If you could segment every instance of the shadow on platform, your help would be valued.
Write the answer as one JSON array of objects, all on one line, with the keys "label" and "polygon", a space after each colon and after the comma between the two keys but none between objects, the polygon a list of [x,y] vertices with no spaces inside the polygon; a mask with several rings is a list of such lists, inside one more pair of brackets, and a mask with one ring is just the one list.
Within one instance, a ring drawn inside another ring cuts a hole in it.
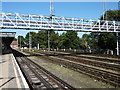
[{"label": "shadow on platform", "polygon": [[[1,85],[0,84],[0,89],[2,87],[8,83],[15,78],[17,77],[10,77],[10,79],[5,82]],[[4,79],[8,79],[6,78],[1,78]]]},{"label": "shadow on platform", "polygon": [[0,61],[0,64],[7,62],[5,61]]},{"label": "shadow on platform", "polygon": [[7,49],[9,50],[2,50],[2,53],[1,51],[0,55],[11,54],[12,53],[12,49]]}]

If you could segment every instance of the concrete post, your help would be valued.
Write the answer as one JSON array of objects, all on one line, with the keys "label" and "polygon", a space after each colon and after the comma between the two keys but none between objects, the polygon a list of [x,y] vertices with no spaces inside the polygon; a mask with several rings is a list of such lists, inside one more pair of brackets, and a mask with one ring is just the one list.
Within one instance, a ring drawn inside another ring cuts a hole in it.
[{"label": "concrete post", "polygon": [[118,40],[119,42],[118,37],[118,32],[116,32],[116,36],[117,42],[117,55],[119,55],[119,45]]},{"label": "concrete post", "polygon": [[37,48],[39,51],[39,42]]}]

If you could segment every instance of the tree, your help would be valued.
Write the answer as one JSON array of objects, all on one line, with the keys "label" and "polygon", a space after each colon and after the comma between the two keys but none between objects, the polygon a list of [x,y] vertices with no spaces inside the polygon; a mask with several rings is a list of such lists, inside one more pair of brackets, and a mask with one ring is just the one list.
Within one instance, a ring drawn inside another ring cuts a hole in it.
[{"label": "tree", "polygon": [[[104,17],[105,17],[104,20],[116,21],[120,21],[120,10],[109,10],[105,12]],[[103,14],[100,18],[100,20],[103,20]]]},{"label": "tree", "polygon": [[90,34],[84,34],[82,37],[82,38],[84,42],[84,46],[85,48],[89,48],[89,44],[91,44],[89,42],[90,38],[89,40],[90,36]]},{"label": "tree", "polygon": [[79,49],[81,47],[81,43],[80,45],[81,41],[80,39],[77,35],[77,32],[73,31],[67,31],[67,32],[62,34],[60,38],[60,44],[61,48],[63,48],[70,49],[68,48],[75,49]]},{"label": "tree", "polygon": [[17,38],[14,38],[15,41],[17,41]]},{"label": "tree", "polygon": [[[63,49],[63,48],[67,49],[71,48],[72,49],[77,49],[84,48],[83,41],[84,40],[80,39],[77,35],[77,32],[73,31],[66,31],[68,32],[61,34],[63,35],[58,35],[60,34],[53,32],[55,31],[49,31],[50,37],[50,47],[53,48],[59,48]],[[48,48],[48,31],[43,30],[41,31],[37,32],[39,33],[31,32],[30,33],[32,40],[31,39],[32,43],[32,47],[37,47],[37,44],[41,45],[40,46],[40,48]],[[28,46],[29,44],[29,34],[28,32],[25,38],[25,41],[28,47],[30,46]]]},{"label": "tree", "polygon": [[21,48],[25,46],[25,40],[23,36],[18,36],[18,46]]},{"label": "tree", "polygon": [[50,31],[50,42],[51,48],[58,48],[59,42],[59,34],[54,32],[55,31]]},{"label": "tree", "polygon": [[37,42],[38,44],[39,42],[40,48],[47,48],[48,41],[47,43],[48,39],[48,31],[42,30],[38,32],[36,36]]},{"label": "tree", "polygon": [[[89,45],[94,47],[90,47],[92,48],[96,48],[105,49],[115,50],[116,48],[116,33],[111,33],[105,32],[107,33],[92,33],[94,32],[90,33],[90,35],[87,39]],[[106,11],[106,13],[104,15],[105,19],[104,17],[104,20],[116,21],[120,21],[120,10],[113,10],[115,11],[111,10],[110,10]],[[103,20],[103,16],[101,16],[100,20]],[[84,37],[86,37],[85,35]]]},{"label": "tree", "polygon": [[103,49],[107,49],[114,50],[116,49],[116,37],[115,33],[101,33],[98,39],[98,46]]},{"label": "tree", "polygon": [[85,34],[82,36],[83,42],[84,40],[84,45],[86,49],[98,49],[99,48],[98,45],[98,33],[91,33],[89,34]]},{"label": "tree", "polygon": [[[108,49],[115,50],[116,48],[116,33],[100,33],[100,35],[98,41],[98,46],[103,49]],[[105,12],[104,17],[105,15],[105,20],[116,21],[120,21],[120,10],[109,10]],[[100,19],[103,20],[103,16],[102,15]]]},{"label": "tree", "polygon": [[31,41],[32,47],[36,47],[37,46],[37,42],[36,33],[34,32],[29,32],[26,34],[25,41],[28,48],[29,46],[29,39],[31,39]]}]

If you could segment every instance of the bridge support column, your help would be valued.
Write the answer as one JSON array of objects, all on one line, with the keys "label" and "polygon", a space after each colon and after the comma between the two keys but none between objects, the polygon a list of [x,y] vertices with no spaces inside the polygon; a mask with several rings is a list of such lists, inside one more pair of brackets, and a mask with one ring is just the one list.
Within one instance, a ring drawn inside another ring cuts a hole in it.
[{"label": "bridge support column", "polygon": [[119,55],[119,41],[118,32],[116,32],[116,36],[117,42],[117,55]]}]

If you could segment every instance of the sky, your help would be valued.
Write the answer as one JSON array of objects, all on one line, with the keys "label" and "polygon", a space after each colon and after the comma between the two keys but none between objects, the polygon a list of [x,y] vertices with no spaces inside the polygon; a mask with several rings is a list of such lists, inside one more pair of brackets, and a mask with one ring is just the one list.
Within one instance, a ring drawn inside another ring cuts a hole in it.
[{"label": "sky", "polygon": [[[92,19],[96,19],[94,20],[100,19],[98,18],[102,15],[103,9],[103,3],[101,2],[53,2],[53,14],[57,15],[55,16],[73,17],[87,19],[85,20]],[[49,15],[50,11],[49,9],[50,3],[48,2],[4,2],[0,3],[2,4],[2,12],[20,13],[29,14],[34,14],[45,15]],[[10,31],[16,32],[16,39],[18,35],[22,35],[24,36],[30,31],[25,30],[15,29],[3,29],[1,30],[0,31],[4,31],[8,32],[8,31],[12,32]],[[118,10],[118,2],[106,2],[106,10]],[[83,32],[79,32],[78,35],[80,37],[85,33]],[[37,30],[34,32],[38,32]],[[59,32],[60,34],[63,32]]]},{"label": "sky", "polygon": [[[55,2],[102,2],[102,0],[52,0]],[[51,0],[2,0],[0,1],[9,2],[49,2]],[[105,0],[103,1],[112,2],[118,2],[120,0]]]}]

